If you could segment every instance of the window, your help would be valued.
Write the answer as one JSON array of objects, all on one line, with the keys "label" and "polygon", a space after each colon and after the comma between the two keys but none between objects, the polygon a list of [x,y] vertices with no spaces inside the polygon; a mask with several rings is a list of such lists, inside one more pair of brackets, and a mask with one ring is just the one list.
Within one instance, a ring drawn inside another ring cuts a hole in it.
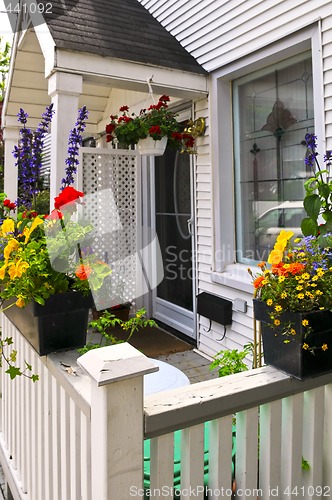
[{"label": "window", "polygon": [[305,215],[302,205],[304,194],[304,180],[312,174],[307,170],[304,161],[306,150],[304,143],[305,134],[314,130],[313,84],[311,54],[306,52],[240,78],[233,81],[233,112],[234,134],[236,244],[236,258],[238,263],[249,264],[266,259],[274,244],[276,237],[282,228],[289,228],[300,235],[300,222]]}]

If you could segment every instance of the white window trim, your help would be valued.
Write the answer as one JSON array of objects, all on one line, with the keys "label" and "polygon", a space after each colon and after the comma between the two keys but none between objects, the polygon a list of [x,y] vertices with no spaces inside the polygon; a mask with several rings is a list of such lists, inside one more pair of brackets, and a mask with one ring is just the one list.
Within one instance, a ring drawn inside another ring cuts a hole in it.
[{"label": "white window trim", "polygon": [[234,177],[232,111],[232,80],[303,52],[311,49],[314,79],[313,84],[315,117],[314,121],[315,133],[318,138],[318,151],[321,155],[325,150],[324,102],[323,91],[323,69],[320,20],[298,32],[242,59],[229,64],[215,72],[211,76],[210,103],[211,129],[215,132],[211,152],[212,158],[213,214],[212,218],[213,236],[212,244],[213,252],[211,275],[211,281],[251,293],[252,289],[251,279],[247,271],[247,265],[236,263]]}]

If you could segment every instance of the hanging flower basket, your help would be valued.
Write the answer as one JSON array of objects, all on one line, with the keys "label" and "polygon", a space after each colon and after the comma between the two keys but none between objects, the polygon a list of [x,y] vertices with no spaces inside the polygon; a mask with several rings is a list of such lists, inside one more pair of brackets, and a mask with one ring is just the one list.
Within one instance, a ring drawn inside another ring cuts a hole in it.
[{"label": "hanging flower basket", "polygon": [[[122,115],[110,115],[111,121],[106,126],[106,142],[113,142],[114,141],[122,147],[128,147],[138,144],[138,151],[143,155],[161,156],[164,152],[167,144],[177,150],[189,153],[196,154],[195,137],[184,128],[184,125],[178,122],[176,114],[168,108],[169,96],[163,95],[159,99],[157,104],[150,105],[148,109],[142,109],[138,115],[130,112],[127,105],[121,106],[119,110]],[[148,146],[142,146],[142,140],[144,140],[143,144],[148,142]]]},{"label": "hanging flower basket", "polygon": [[167,144],[168,139],[166,135],[159,140],[155,140],[149,135],[147,138],[139,140],[137,145],[138,149],[140,155],[161,156],[164,154]]}]

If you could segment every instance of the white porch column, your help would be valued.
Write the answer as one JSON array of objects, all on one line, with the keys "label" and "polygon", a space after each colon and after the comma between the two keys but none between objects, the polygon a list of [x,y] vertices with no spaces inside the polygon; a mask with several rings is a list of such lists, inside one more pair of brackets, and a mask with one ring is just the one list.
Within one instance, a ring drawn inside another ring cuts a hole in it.
[{"label": "white porch column", "polygon": [[4,153],[4,191],[7,195],[8,198],[12,201],[16,201],[18,193],[18,170],[16,165],[15,167],[16,160],[12,153],[16,145],[18,145],[19,135],[19,128],[13,128],[5,127],[3,131],[4,143],[5,148]]},{"label": "white porch column", "polygon": [[127,343],[123,343],[90,351],[79,358],[77,363],[91,376],[91,462],[92,484],[92,500],[127,500],[132,496],[142,497],[143,487],[143,441],[144,437],[143,402],[143,375],[159,370],[157,366],[143,354]]},{"label": "white porch column", "polygon": [[51,209],[53,209],[53,198],[59,194],[61,185],[61,181],[64,176],[65,170],[65,160],[67,156],[69,131],[74,127],[78,115],[79,97],[82,92],[82,88],[83,80],[82,75],[76,75],[60,72],[56,72],[48,79],[48,92],[52,99],[54,106],[55,114],[52,121],[51,132],[51,159],[50,182],[50,191]]}]

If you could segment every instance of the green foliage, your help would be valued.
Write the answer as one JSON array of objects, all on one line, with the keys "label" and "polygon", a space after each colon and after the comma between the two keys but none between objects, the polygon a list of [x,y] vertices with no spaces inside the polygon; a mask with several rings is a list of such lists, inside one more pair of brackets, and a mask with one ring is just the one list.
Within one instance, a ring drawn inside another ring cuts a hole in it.
[{"label": "green foliage", "polygon": [[[134,316],[127,321],[123,321],[107,310],[106,309],[99,318],[89,323],[89,327],[93,329],[95,333],[97,333],[101,336],[101,340],[97,342],[93,342],[93,339],[87,343],[84,347],[78,350],[80,354],[83,354],[89,351],[89,350],[129,341],[133,334],[140,329],[148,327],[158,326],[154,320],[145,318],[146,310],[143,308],[136,312]],[[116,327],[120,327],[124,332],[128,332],[127,340],[121,340],[117,338],[112,330]]]},{"label": "green foliage", "polygon": [[304,186],[306,193],[303,203],[307,216],[301,223],[301,229],[304,236],[313,236],[317,237],[320,246],[325,247],[332,246],[332,237],[327,235],[332,232],[332,181],[328,179],[330,175],[329,170],[332,163],[332,151],[327,151],[324,157],[324,161],[326,165],[327,169],[322,169],[317,159],[318,155],[316,142],[317,138],[314,134],[307,134],[305,139],[308,149],[305,161],[306,165],[311,167],[314,175],[305,181]]},{"label": "green foliage", "polygon": [[14,349],[8,352],[9,347],[13,344],[12,338],[10,337],[3,339],[0,332],[0,367],[2,367],[2,362],[3,360],[8,367],[5,371],[10,377],[12,380],[18,376],[23,376],[30,379],[35,382],[39,380],[39,375],[32,373],[32,366],[25,361],[25,369],[22,370],[20,367],[16,366],[17,355],[17,351]]},{"label": "green foliage", "polygon": [[248,370],[248,366],[244,363],[244,359],[253,352],[253,348],[252,344],[246,344],[242,352],[237,349],[229,350],[222,350],[217,353],[214,357],[214,361],[210,364],[210,370],[218,368],[219,377],[230,375]]},{"label": "green foliage", "polygon": [[310,469],[310,465],[308,461],[306,461],[302,456],[302,470],[307,471],[311,470]]},{"label": "green foliage", "polygon": [[2,101],[4,96],[5,83],[6,73],[7,75],[9,69],[10,55],[10,45],[7,41],[4,46],[4,48],[2,42],[2,37],[0,37],[0,101]]}]

